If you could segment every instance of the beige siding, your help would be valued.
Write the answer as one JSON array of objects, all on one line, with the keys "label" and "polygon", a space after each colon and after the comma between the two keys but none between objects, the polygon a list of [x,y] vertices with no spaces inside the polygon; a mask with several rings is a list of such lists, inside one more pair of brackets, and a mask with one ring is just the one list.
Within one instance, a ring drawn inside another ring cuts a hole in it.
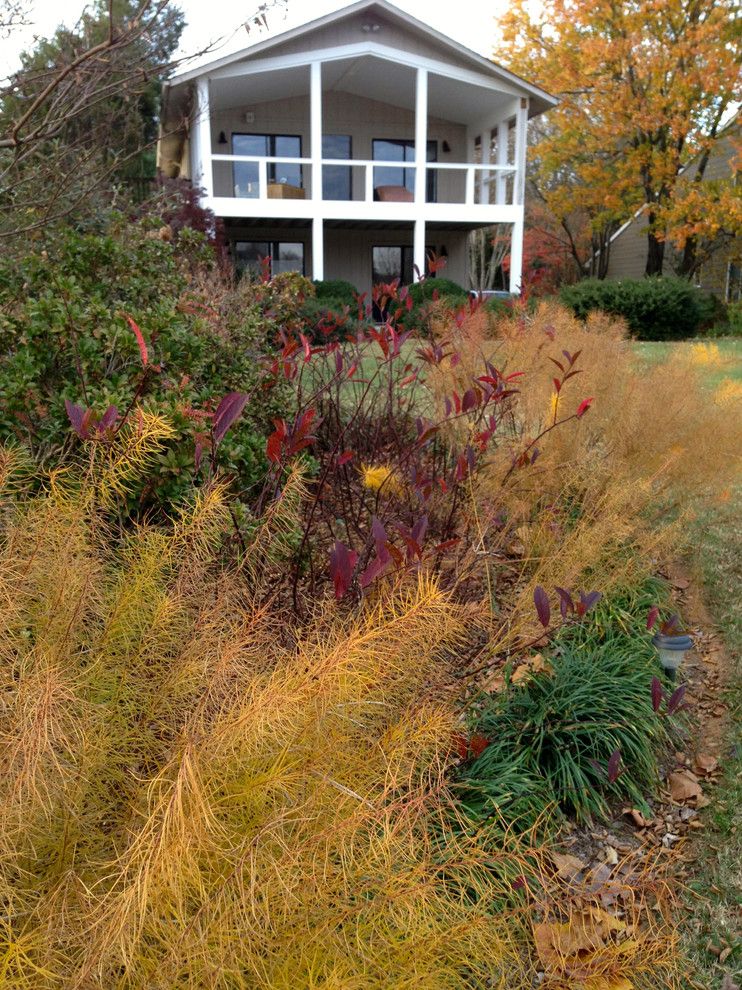
[{"label": "beige siding", "polygon": [[[619,233],[612,242],[607,277],[613,279],[643,277],[645,270],[647,249],[646,234],[646,217],[640,216]],[[703,181],[715,181],[727,179],[731,176],[737,155],[740,131],[738,125],[731,125],[726,135],[721,137],[713,149],[704,173]],[[732,250],[720,250],[705,264],[697,275],[696,283],[707,292],[711,292],[723,299],[726,294],[728,261],[736,252]],[[675,269],[679,259],[673,245],[668,242],[665,248],[663,274],[671,274]],[[695,161],[688,166],[684,175],[685,179],[693,179],[699,163]]]},{"label": "beige siding", "polygon": [[[323,104],[323,131],[328,134],[345,134],[351,136],[353,158],[372,159],[372,139],[377,138],[398,138],[414,139],[415,125],[413,112],[342,92],[324,93]],[[214,112],[212,119],[212,153],[231,153],[232,133],[279,133],[300,135],[302,139],[302,157],[310,157],[309,97],[305,96]],[[428,138],[438,142],[438,157],[440,161],[466,161],[466,128],[462,125],[432,117],[428,120]],[[465,190],[465,176],[463,172],[449,172],[442,170],[438,175],[438,202],[462,202]],[[215,163],[215,196],[232,196],[232,168],[230,163]],[[353,183],[354,200],[364,199],[363,172],[356,168]],[[311,190],[310,166],[305,166],[305,186]],[[217,144],[222,130],[228,142],[227,146]],[[247,110],[255,116],[249,125],[244,118]],[[450,152],[444,153],[441,146],[444,140],[448,142]]]},{"label": "beige siding", "polygon": [[[316,30],[311,35],[311,51],[357,44],[372,38],[375,43],[400,50],[406,54],[439,60],[471,70],[472,61],[463,56],[458,56],[449,48],[391,21],[386,17],[365,12]],[[309,41],[305,35],[272,47],[265,55],[272,58],[284,55],[306,53]],[[379,24],[379,31],[370,34],[363,31],[363,24]]]},{"label": "beige siding", "polygon": [[643,276],[645,271],[647,248],[646,230],[647,222],[645,217],[639,217],[626,227],[613,241],[611,245],[607,275],[607,279],[639,278]]}]

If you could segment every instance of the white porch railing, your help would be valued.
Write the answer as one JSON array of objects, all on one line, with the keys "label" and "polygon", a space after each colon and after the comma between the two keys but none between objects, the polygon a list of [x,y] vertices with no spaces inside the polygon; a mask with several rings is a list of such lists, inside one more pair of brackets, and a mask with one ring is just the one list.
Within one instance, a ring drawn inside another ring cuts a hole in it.
[{"label": "white porch railing", "polygon": [[[423,192],[422,204],[429,205],[441,203],[469,206],[480,205],[518,205],[517,201],[520,185],[515,179],[518,167],[508,164],[428,162],[419,167],[416,163],[370,159],[340,159],[322,158],[321,166],[343,167],[362,171],[362,181],[349,201],[373,204],[375,199],[374,169],[390,168],[415,173],[420,168],[439,173],[457,173],[465,175],[463,192],[449,191],[447,198],[427,199],[427,182],[413,184],[417,193]],[[278,180],[269,181],[268,165],[300,166],[302,170],[300,186],[284,183],[293,190],[304,194],[296,197],[316,202],[322,200],[322,182],[313,183],[312,169],[317,165],[311,158],[300,157],[249,156],[229,154],[212,154],[210,158],[215,188],[221,187],[219,195],[231,198],[244,198],[264,200],[277,198],[278,192],[272,186],[285,184]],[[233,166],[240,163],[257,165],[256,187],[240,191],[235,181]],[[417,203],[416,195],[410,189],[410,198],[400,201]],[[217,173],[220,164],[231,166],[227,172]],[[358,196],[359,188],[363,190],[363,194]]]}]

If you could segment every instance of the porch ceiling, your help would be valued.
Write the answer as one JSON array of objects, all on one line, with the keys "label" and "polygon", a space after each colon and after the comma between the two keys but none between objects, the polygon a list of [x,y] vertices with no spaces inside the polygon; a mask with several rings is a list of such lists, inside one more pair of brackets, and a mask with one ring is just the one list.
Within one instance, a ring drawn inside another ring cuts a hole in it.
[{"label": "porch ceiling", "polygon": [[[377,56],[367,55],[361,57],[328,61],[322,64],[322,79],[323,93],[343,92],[411,111],[415,110],[415,70],[409,67]],[[252,105],[303,96],[309,97],[309,66],[303,65],[279,70],[213,79],[211,83],[211,101],[214,109],[248,108]],[[454,80],[431,72],[429,78],[428,115],[462,124],[480,122],[485,115],[497,119],[498,112],[514,99],[511,94]]]}]

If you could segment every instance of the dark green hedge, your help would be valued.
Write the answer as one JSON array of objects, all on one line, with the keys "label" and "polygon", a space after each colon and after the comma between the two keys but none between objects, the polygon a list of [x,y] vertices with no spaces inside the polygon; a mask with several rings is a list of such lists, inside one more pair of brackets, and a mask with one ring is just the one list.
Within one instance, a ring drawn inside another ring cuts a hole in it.
[{"label": "dark green hedge", "polygon": [[585,319],[590,311],[599,310],[625,318],[633,337],[644,340],[662,340],[683,339],[696,336],[708,312],[703,292],[684,280],[670,276],[613,281],[590,279],[561,288],[560,298],[580,319]]}]

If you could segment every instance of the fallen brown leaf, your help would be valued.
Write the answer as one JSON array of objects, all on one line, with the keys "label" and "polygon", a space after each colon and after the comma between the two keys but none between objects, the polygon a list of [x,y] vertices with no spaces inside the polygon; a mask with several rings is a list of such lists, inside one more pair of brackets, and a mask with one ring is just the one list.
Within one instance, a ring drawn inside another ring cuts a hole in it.
[{"label": "fallen brown leaf", "polygon": [[718,759],[708,754],[699,754],[696,758],[694,764],[694,769],[698,772],[709,774],[716,770],[718,766]]},{"label": "fallen brown leaf", "polygon": [[564,879],[571,880],[587,868],[587,864],[580,858],[569,854],[562,854],[555,852],[551,852],[550,857],[557,868],[557,872],[560,877]]},{"label": "fallen brown leaf", "polygon": [[684,769],[673,771],[668,778],[668,783],[672,799],[679,803],[700,798],[702,795],[702,789],[696,776],[689,770]]},{"label": "fallen brown leaf", "polygon": [[653,824],[653,819],[646,819],[638,809],[633,808],[625,812],[638,828],[642,828],[647,827]]}]

